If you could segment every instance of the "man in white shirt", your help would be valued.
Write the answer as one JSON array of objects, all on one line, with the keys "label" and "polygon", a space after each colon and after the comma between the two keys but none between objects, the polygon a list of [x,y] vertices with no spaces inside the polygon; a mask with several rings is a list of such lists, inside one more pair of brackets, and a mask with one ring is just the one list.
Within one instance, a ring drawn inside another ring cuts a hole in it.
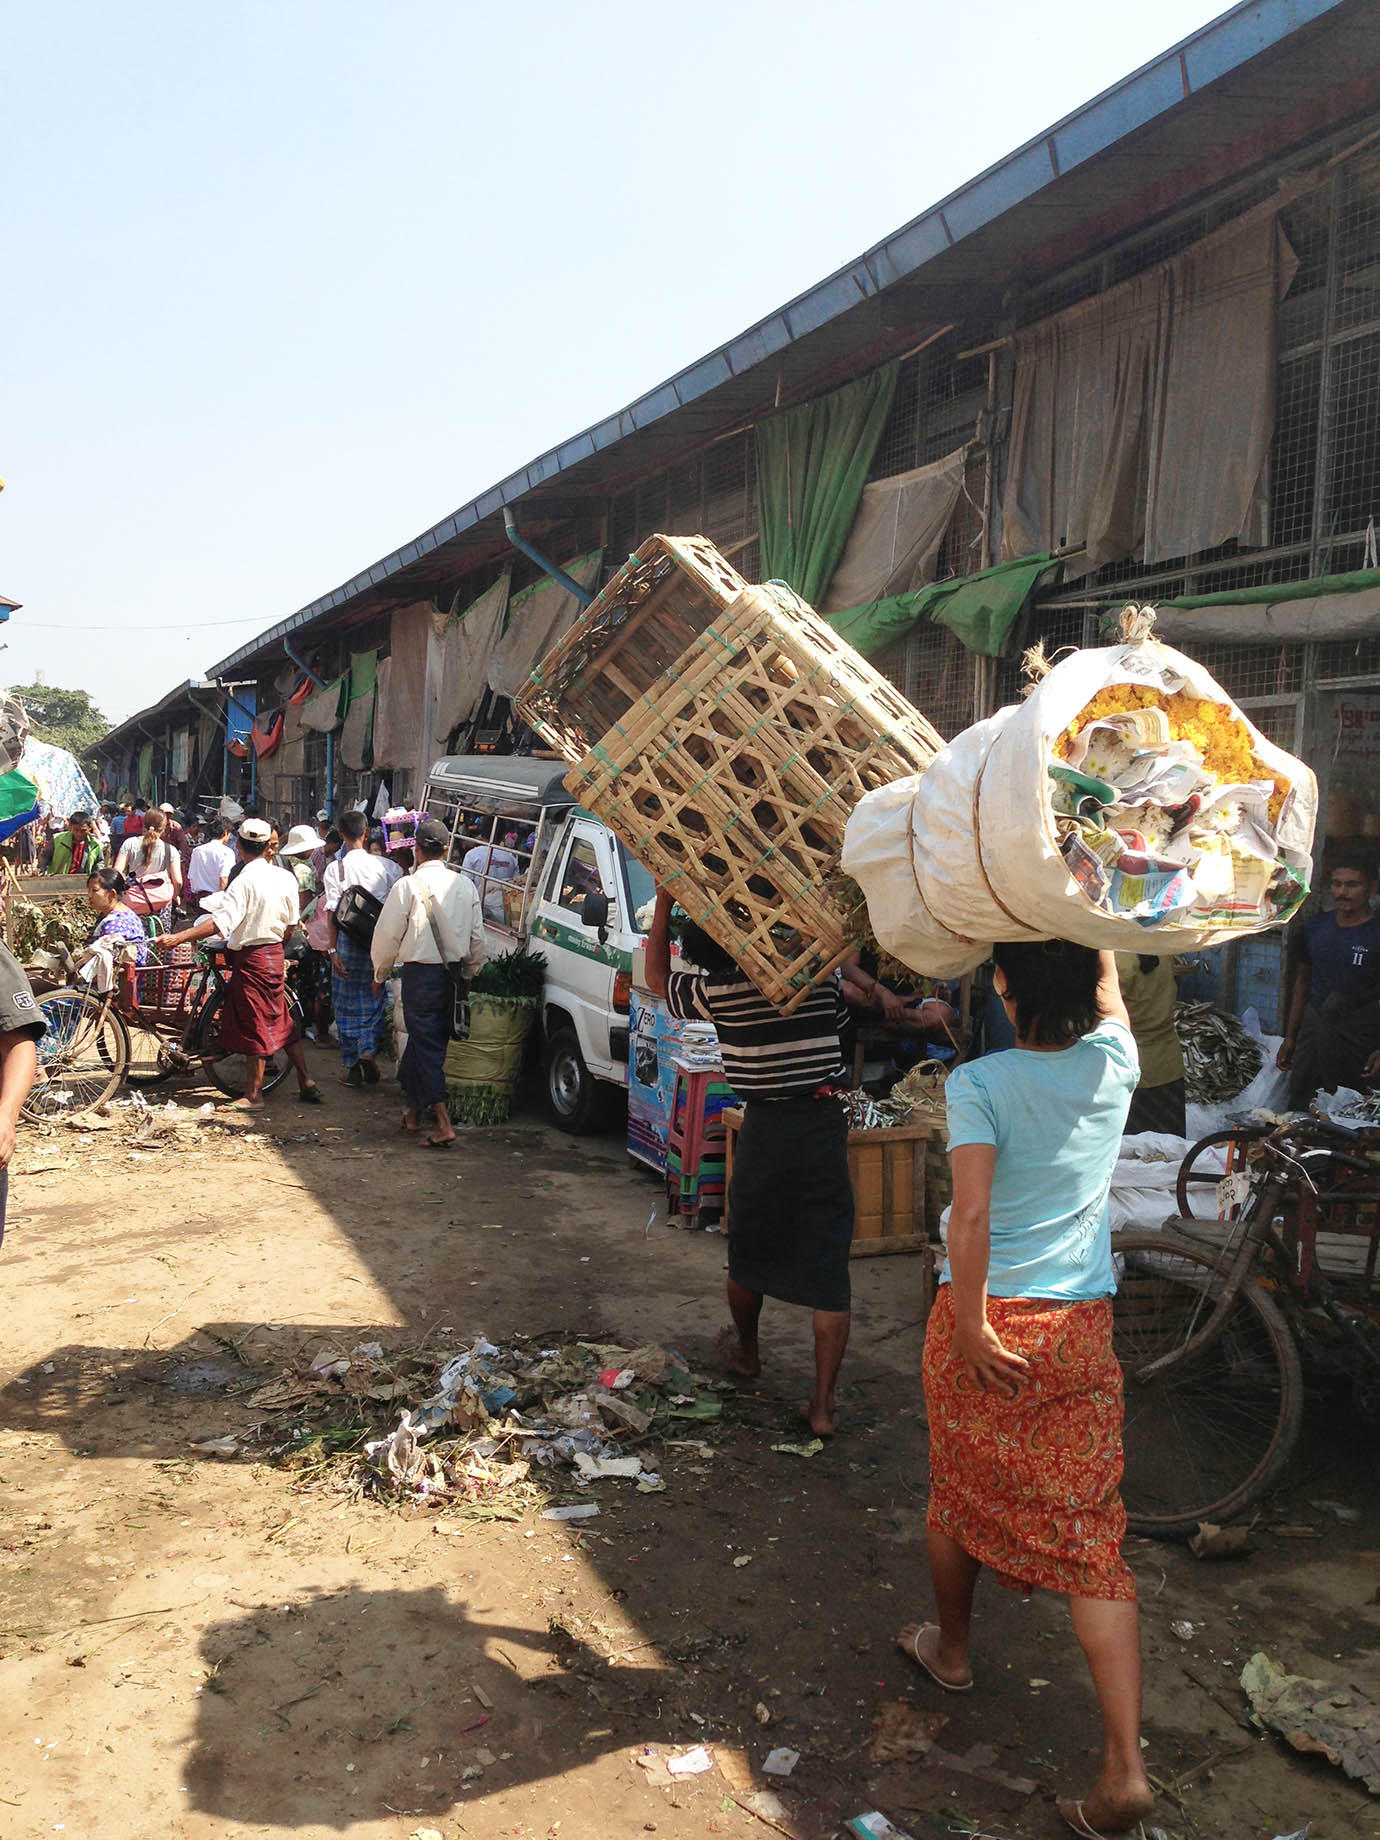
[{"label": "man in white shirt", "polygon": [[426,1148],[447,1149],[456,1135],[447,1111],[444,1063],[449,1038],[453,999],[452,965],[471,980],[484,963],[485,943],[478,898],[469,879],[446,866],[448,832],[441,822],[428,817],[417,825],[415,844],[418,866],[414,873],[399,880],[388,894],[375,926],[371,950],[375,993],[380,993],[395,964],[401,966],[402,1000],[408,1041],[397,1070],[406,1100],[403,1124],[408,1133],[418,1133],[422,1113],[430,1109],[435,1121],[433,1132],[423,1140]]},{"label": "man in white shirt", "polygon": [[186,900],[191,909],[198,909],[204,896],[224,891],[236,862],[236,852],[228,841],[230,827],[225,818],[217,817],[209,821],[207,840],[193,849],[186,877]]},{"label": "man in white shirt", "polygon": [[219,934],[225,939],[230,966],[229,986],[220,1021],[220,1040],[223,1051],[246,1057],[246,1092],[233,1108],[252,1112],[263,1108],[262,1087],[265,1064],[280,1048],[286,1051],[297,1074],[300,1099],[308,1103],[321,1103],[322,1094],[310,1077],[286,995],[283,941],[300,923],[298,886],[291,872],[264,859],[271,828],[261,819],[246,819],[239,829],[239,854],[244,866],[229,887],[203,897],[208,917],[184,931],[166,934],[159,943],[166,948]]},{"label": "man in white shirt", "polygon": [[381,856],[373,856],[368,849],[368,818],[363,812],[349,812],[339,821],[345,853],[326,865],[321,901],[327,916],[327,929],[331,944],[332,1002],[344,1071],[343,1082],[352,1087],[377,1084],[380,1078],[376,1055],[386,1009],[381,996],[376,993],[369,947],[339,929],[336,915],[346,891],[359,887],[381,904],[402,872],[398,865]]}]

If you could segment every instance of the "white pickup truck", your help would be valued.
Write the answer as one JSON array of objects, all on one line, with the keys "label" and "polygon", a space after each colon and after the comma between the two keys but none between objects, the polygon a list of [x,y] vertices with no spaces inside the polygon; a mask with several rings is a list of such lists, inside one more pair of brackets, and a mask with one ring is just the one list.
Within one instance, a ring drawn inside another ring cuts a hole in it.
[{"label": "white pickup truck", "polygon": [[566,764],[520,756],[481,755],[440,758],[429,774],[425,808],[451,830],[451,866],[466,867],[480,889],[490,956],[523,944],[547,960],[541,1022],[545,1098],[554,1124],[574,1134],[596,1130],[606,1119],[617,1089],[627,1088],[632,954],[644,941],[636,917],[655,895],[651,875],[599,820],[577,806],[563,785]]}]

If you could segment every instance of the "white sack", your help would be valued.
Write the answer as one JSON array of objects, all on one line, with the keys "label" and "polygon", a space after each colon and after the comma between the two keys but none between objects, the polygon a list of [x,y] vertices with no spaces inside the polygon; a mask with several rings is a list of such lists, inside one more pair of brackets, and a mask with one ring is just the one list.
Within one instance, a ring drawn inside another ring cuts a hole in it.
[{"label": "white sack", "polygon": [[1057,739],[1102,689],[1124,682],[1163,688],[1163,679],[1197,697],[1228,705],[1243,722],[1266,769],[1290,780],[1295,792],[1276,830],[1282,859],[1308,878],[1317,801],[1316,779],[1308,768],[1261,735],[1201,665],[1153,639],[1075,652],[1054,667],[1025,700],[960,733],[923,773],[866,795],[849,815],[841,866],[862,888],[878,944],[919,974],[950,977],[977,966],[996,940],[1063,938],[1097,948],[1168,954],[1196,950],[1265,929],[1265,923],[1225,928],[1168,920],[1147,928],[1131,917],[1101,911],[1074,881],[1060,852],[1047,775]]}]

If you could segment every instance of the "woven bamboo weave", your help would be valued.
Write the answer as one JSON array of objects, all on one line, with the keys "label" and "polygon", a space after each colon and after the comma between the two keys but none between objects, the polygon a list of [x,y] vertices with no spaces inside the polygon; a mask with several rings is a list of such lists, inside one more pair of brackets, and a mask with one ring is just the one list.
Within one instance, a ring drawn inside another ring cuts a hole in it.
[{"label": "woven bamboo weave", "polygon": [[565,759],[576,763],[628,710],[735,599],[747,584],[707,538],[654,535],[644,541],[535,670],[517,704],[519,716]]},{"label": "woven bamboo weave", "polygon": [[569,791],[620,836],[695,922],[728,951],[767,998],[788,1014],[850,949],[847,922],[825,885],[838,864],[846,819],[863,793],[924,769],[944,744],[932,725],[789,590],[775,583],[745,589],[622,716],[565,778]]}]

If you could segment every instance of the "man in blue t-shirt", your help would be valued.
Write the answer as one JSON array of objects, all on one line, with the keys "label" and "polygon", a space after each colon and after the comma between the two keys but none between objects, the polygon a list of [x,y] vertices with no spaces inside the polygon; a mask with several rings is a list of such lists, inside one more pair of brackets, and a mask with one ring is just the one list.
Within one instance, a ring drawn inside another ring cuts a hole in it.
[{"label": "man in blue t-shirt", "polygon": [[1371,909],[1378,885],[1374,864],[1356,856],[1341,856],[1334,865],[1329,884],[1334,911],[1312,917],[1297,927],[1289,943],[1293,976],[1285,1034],[1276,1064],[1290,1073],[1289,1102],[1291,1109],[1307,1109],[1318,1091],[1359,1087],[1364,1079],[1380,1077],[1380,922]]}]

